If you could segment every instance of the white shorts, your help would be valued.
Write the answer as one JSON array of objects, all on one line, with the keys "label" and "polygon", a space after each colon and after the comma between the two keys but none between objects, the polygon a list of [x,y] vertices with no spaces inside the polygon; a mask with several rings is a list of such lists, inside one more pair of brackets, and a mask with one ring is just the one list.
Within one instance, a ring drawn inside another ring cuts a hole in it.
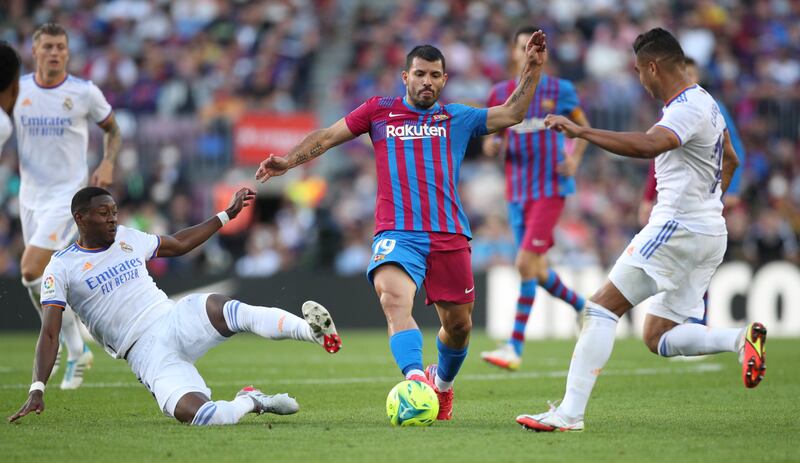
[{"label": "white shorts", "polygon": [[190,392],[199,392],[210,398],[212,393],[195,367],[194,362],[212,348],[226,339],[212,325],[206,313],[206,300],[209,294],[192,294],[181,299],[140,337],[130,349],[126,358],[130,367],[139,380],[153,395],[157,401],[159,407],[165,415],[173,417],[176,406],[181,397]]},{"label": "white shorts", "polygon": [[55,251],[63,249],[77,237],[77,226],[73,218],[69,207],[55,207],[39,210],[33,210],[20,205],[20,217],[22,228],[24,244]]},{"label": "white shorts", "polygon": [[636,305],[655,294],[648,313],[683,324],[690,318],[702,318],[704,310],[703,297],[717,268],[722,261],[727,245],[727,235],[716,236],[693,233],[675,221],[669,221],[665,224],[646,225],[632,240],[626,250],[619,258],[609,274],[609,278],[631,304]]}]

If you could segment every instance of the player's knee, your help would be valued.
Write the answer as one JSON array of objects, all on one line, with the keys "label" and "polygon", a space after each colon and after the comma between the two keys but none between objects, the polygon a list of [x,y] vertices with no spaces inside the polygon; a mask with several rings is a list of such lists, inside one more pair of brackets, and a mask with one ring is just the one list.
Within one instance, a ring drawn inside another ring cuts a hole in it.
[{"label": "player's knee", "polygon": [[658,355],[659,349],[658,351],[659,343],[661,338],[661,334],[651,333],[646,333],[643,340],[646,345],[651,352]]},{"label": "player's knee", "polygon": [[24,282],[32,282],[42,276],[42,272],[37,268],[36,269],[30,265],[24,266],[26,265],[21,265],[20,272],[21,270],[21,276]]},{"label": "player's knee", "polygon": [[459,340],[463,340],[467,338],[471,332],[472,328],[472,322],[471,318],[452,320],[443,327],[450,337]]},{"label": "player's knee", "polygon": [[523,280],[538,279],[541,281],[546,280],[547,276],[547,268],[546,261],[543,256],[527,251],[523,251],[516,257],[515,265],[519,273]]}]

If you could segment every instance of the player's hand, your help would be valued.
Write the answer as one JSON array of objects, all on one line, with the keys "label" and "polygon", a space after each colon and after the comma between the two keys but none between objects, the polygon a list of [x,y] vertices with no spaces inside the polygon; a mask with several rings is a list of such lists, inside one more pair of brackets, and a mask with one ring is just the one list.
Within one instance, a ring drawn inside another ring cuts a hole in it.
[{"label": "player's hand", "polygon": [[558,174],[563,176],[570,177],[574,176],[578,168],[578,164],[574,157],[570,155],[566,155],[564,161],[558,164],[556,169]]},{"label": "player's hand", "polygon": [[270,154],[269,157],[261,162],[255,176],[257,180],[261,181],[262,183],[266,182],[269,178],[282,175],[288,171],[290,167],[289,162],[286,158]]},{"label": "player's hand", "polygon": [[9,422],[13,422],[25,416],[31,412],[34,412],[38,415],[44,410],[43,391],[31,391],[25,404],[20,408],[18,412],[8,418]]},{"label": "player's hand", "polygon": [[244,207],[248,207],[252,202],[256,195],[255,191],[246,187],[237,191],[232,198],[228,207],[225,211],[231,219],[235,218],[241,211]]},{"label": "player's hand", "polygon": [[546,35],[540,30],[536,30],[531,36],[526,45],[526,58],[528,63],[535,68],[542,67],[545,63],[547,59],[546,40]]},{"label": "player's hand", "polygon": [[113,182],[113,173],[114,167],[113,162],[103,159],[97,168],[91,176],[90,185],[105,188],[110,187]]},{"label": "player's hand", "polygon": [[566,117],[559,115],[548,114],[544,120],[545,127],[563,133],[570,138],[574,138],[580,134],[581,127]]}]

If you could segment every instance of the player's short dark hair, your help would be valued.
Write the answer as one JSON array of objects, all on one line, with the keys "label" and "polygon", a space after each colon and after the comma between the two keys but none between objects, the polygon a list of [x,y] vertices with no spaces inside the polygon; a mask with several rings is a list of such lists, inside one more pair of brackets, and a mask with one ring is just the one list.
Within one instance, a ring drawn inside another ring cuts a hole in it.
[{"label": "player's short dark hair", "polygon": [[516,29],[511,37],[512,44],[516,42],[519,36],[523,34],[528,37],[541,28],[531,25],[523,25]]},{"label": "player's short dark hair", "polygon": [[19,55],[13,47],[7,41],[0,41],[0,68],[3,72],[0,72],[0,92],[5,91],[12,83],[16,79],[18,79],[21,67],[21,60]]},{"label": "player's short dark hair", "polygon": [[684,59],[684,64],[687,66],[697,66],[697,63],[695,59],[688,56],[687,55]]},{"label": "player's short dark hair", "polygon": [[50,22],[43,24],[37,28],[33,35],[34,44],[42,34],[46,35],[55,36],[64,35],[67,39],[67,43],[69,39],[66,29],[58,23]]},{"label": "player's short dark hair", "polygon": [[636,55],[644,58],[670,62],[677,64],[684,65],[685,56],[681,46],[675,37],[669,32],[661,28],[655,28],[637,36],[633,44],[633,49]]},{"label": "player's short dark hair", "polygon": [[84,213],[89,208],[92,198],[106,195],[111,196],[110,192],[102,188],[93,186],[89,186],[81,189],[73,196],[71,204],[71,211],[73,215],[78,212]]},{"label": "player's short dark hair", "polygon": [[413,48],[408,54],[406,58],[405,68],[406,72],[410,69],[413,59],[418,58],[431,62],[441,61],[443,72],[446,72],[446,65],[445,58],[439,49],[429,44],[419,45]]}]

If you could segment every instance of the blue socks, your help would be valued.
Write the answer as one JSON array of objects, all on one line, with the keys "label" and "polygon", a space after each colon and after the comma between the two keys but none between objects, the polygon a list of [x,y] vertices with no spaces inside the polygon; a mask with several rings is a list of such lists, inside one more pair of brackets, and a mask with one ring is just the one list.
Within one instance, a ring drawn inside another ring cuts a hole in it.
[{"label": "blue socks", "polygon": [[509,343],[514,349],[517,354],[521,356],[524,345],[525,338],[524,337],[525,329],[534,303],[537,284],[536,279],[522,281],[520,288],[520,294],[518,299],[513,331]]},{"label": "blue socks", "polygon": [[550,294],[568,303],[577,311],[583,310],[585,303],[585,299],[569,288],[565,286],[556,273],[552,269],[548,269],[548,278],[542,285]]},{"label": "blue socks", "polygon": [[396,333],[390,337],[390,348],[397,364],[404,376],[411,370],[424,370],[422,352],[423,340],[421,331],[418,329],[411,329],[402,331]]},{"label": "blue socks", "polygon": [[457,374],[467,355],[468,348],[456,349],[446,346],[437,336],[438,362],[437,375],[440,380],[447,382],[452,382]]}]

